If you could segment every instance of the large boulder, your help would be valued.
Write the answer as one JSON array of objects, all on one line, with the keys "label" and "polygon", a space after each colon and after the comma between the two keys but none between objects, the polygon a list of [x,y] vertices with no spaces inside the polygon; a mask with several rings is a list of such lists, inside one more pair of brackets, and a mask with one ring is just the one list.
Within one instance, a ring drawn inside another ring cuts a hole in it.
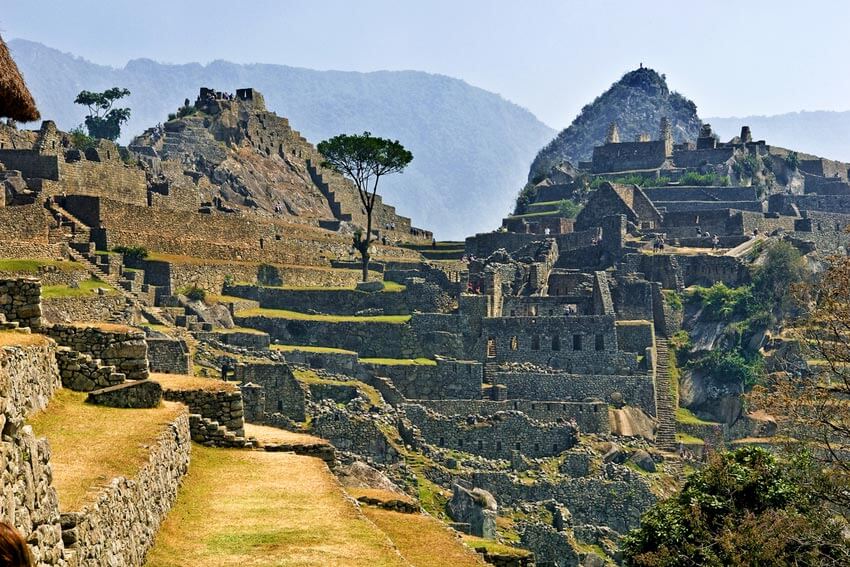
[{"label": "large boulder", "polygon": [[492,494],[480,488],[468,489],[454,483],[452,499],[448,502],[447,507],[449,514],[456,522],[468,524],[470,528],[470,534],[487,539],[494,539],[496,535],[496,527],[497,505],[496,501]]}]

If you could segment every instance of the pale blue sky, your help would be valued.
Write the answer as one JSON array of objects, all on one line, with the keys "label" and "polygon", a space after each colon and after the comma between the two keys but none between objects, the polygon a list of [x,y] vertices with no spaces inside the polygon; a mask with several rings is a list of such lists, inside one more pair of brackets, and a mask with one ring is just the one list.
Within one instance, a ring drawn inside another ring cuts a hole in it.
[{"label": "pale blue sky", "polygon": [[850,2],[843,0],[776,1],[750,0],[675,1],[439,0],[322,0],[227,0],[133,0],[2,0],[0,31],[7,39],[18,37],[37,41],[99,63],[122,67],[129,59],[145,57],[168,63],[227,61],[275,63],[312,68],[362,71],[412,69],[449,75],[498,93],[534,112],[544,122],[559,129],[569,124],[579,110],[626,71],[643,63],[667,75],[670,86],[696,101],[701,116],[772,114],[800,110],[850,110],[850,71]]}]

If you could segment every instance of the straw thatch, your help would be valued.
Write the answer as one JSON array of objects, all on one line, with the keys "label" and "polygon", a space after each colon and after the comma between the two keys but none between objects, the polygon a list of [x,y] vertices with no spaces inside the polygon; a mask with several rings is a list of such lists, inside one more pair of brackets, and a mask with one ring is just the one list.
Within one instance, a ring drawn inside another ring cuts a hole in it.
[{"label": "straw thatch", "polygon": [[40,115],[33,99],[4,41],[0,37],[0,117],[7,117],[20,122],[31,122],[39,119]]}]

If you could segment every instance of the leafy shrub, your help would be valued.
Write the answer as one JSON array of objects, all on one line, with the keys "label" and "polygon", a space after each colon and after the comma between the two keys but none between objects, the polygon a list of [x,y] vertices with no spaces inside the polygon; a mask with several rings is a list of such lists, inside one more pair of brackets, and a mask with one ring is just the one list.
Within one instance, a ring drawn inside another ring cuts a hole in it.
[{"label": "leafy shrub", "polygon": [[230,274],[226,274],[224,278],[223,283],[223,287],[227,288],[233,286],[235,282],[234,276]]},{"label": "leafy shrub", "polygon": [[785,158],[785,163],[789,170],[794,171],[798,169],[799,165],[799,157],[797,152],[790,152]]},{"label": "leafy shrub", "polygon": [[114,252],[122,254],[125,259],[137,261],[141,261],[148,257],[149,254],[146,248],[139,246],[117,246],[113,248]]},{"label": "leafy shrub", "polygon": [[689,172],[681,177],[680,182],[683,185],[698,186],[729,186],[730,181],[728,176],[721,176],[715,173],[702,174],[695,172]]},{"label": "leafy shrub", "polygon": [[713,453],[706,466],[689,475],[681,491],[670,498],[655,505],[642,516],[640,526],[627,534],[622,541],[625,564],[634,567],[656,567],[678,565],[740,567],[754,565],[839,565],[847,556],[847,543],[841,535],[842,524],[831,520],[832,513],[818,495],[821,474],[808,456],[796,457],[787,465],[762,448],[746,447],[733,452]]},{"label": "leafy shrub", "polygon": [[702,303],[704,316],[709,320],[728,321],[735,317],[745,317],[753,313],[756,307],[751,286],[745,286],[734,288],[730,288],[720,281],[709,288],[698,286],[688,293],[687,300]]},{"label": "leafy shrub", "polygon": [[749,155],[746,157],[733,163],[733,169],[739,178],[754,178],[761,169],[759,159],[754,155]]},{"label": "leafy shrub", "polygon": [[689,363],[689,367],[703,370],[719,381],[730,384],[742,384],[746,390],[751,389],[757,382],[763,371],[763,357],[758,353],[751,353],[749,360],[740,349],[730,350],[723,350],[717,349],[704,356]]},{"label": "leafy shrub", "polygon": [[801,254],[794,246],[786,242],[778,241],[773,243],[768,247],[764,263],[753,270],[752,280],[755,300],[766,310],[770,310],[774,307],[783,309],[789,307],[791,289],[805,278],[806,273]]},{"label": "leafy shrub", "polygon": [[194,284],[185,289],[184,294],[189,300],[194,301],[204,301],[206,298],[206,291]]},{"label": "leafy shrub", "polygon": [[578,204],[568,199],[563,199],[558,204],[558,211],[560,215],[566,218],[575,218],[581,210],[582,207]]},{"label": "leafy shrub", "polygon": [[71,145],[75,148],[82,151],[92,148],[96,146],[96,139],[87,134],[82,125],[78,125],[69,132],[71,136]]},{"label": "leafy shrub", "polygon": [[683,308],[683,304],[680,295],[676,291],[672,290],[664,290],[663,292],[665,300],[670,308],[675,311],[681,311]]},{"label": "leafy shrub", "polygon": [[518,215],[526,213],[530,204],[535,200],[537,191],[533,184],[527,184],[520,192],[516,200],[514,214]]},{"label": "leafy shrub", "polygon": [[685,350],[690,348],[692,344],[691,338],[688,332],[684,330],[680,330],[672,335],[669,340],[669,343],[672,348],[677,351]]}]

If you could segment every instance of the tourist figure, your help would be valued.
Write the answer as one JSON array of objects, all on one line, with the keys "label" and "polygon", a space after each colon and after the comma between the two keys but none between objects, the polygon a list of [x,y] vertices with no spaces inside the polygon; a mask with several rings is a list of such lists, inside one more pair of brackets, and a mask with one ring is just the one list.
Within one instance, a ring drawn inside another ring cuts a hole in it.
[{"label": "tourist figure", "polygon": [[719,240],[719,236],[715,234],[712,240],[712,249],[717,249],[719,246],[720,241]]},{"label": "tourist figure", "polygon": [[432,237],[432,248],[435,249],[437,248],[437,243],[436,239]]},{"label": "tourist figure", "polygon": [[24,539],[14,527],[4,521],[0,521],[0,565],[7,567],[33,567],[33,559],[28,546]]}]

